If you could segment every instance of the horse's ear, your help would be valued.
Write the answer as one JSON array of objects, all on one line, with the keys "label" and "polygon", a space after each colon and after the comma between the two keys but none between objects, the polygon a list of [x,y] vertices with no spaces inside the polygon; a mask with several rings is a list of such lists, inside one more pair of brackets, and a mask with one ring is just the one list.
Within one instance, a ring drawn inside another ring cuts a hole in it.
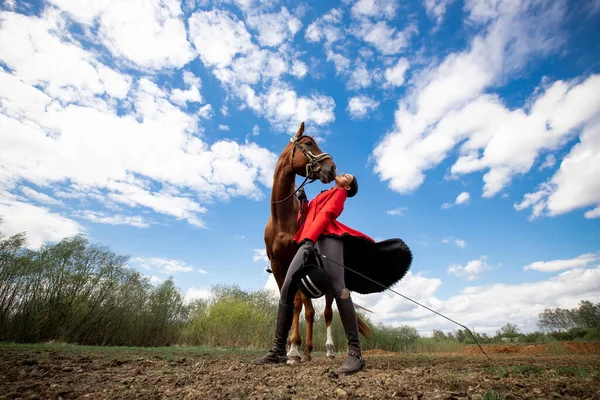
[{"label": "horse's ear", "polygon": [[297,138],[301,136],[303,134],[304,130],[304,122],[302,122],[300,127],[295,137]]}]

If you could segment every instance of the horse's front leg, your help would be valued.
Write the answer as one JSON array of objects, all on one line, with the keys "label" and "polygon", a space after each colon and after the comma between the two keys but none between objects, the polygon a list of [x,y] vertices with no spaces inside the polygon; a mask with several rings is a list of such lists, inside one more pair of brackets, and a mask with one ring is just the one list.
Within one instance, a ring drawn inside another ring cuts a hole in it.
[{"label": "horse's front leg", "polygon": [[334,351],[334,347],[332,331],[332,326],[333,314],[332,307],[333,299],[333,295],[330,291],[326,293],[326,302],[325,306],[324,313],[326,328],[327,337],[326,342],[326,354],[327,358],[335,358]]},{"label": "horse's front leg", "polygon": [[303,303],[300,294],[299,290],[294,299],[294,313],[292,327],[292,334],[290,340],[290,346],[289,350],[287,354],[288,358],[288,364],[297,364],[301,362],[301,357],[299,351],[299,347],[301,344],[301,338],[299,332],[299,318],[302,308]]},{"label": "horse's front leg", "polygon": [[303,353],[302,362],[307,362],[311,361],[311,353],[313,349],[313,337],[314,315],[314,308],[312,302],[310,298],[303,295],[302,297],[304,302],[305,309],[306,331],[306,335],[304,349]]}]

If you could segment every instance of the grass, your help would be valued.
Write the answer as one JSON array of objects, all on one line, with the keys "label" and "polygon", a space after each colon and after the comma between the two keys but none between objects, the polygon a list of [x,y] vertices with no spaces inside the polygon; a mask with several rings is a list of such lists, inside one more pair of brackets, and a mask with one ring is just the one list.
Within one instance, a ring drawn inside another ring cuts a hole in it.
[{"label": "grass", "polygon": [[498,392],[492,389],[488,389],[485,393],[482,399],[483,400],[505,400],[505,396]]},{"label": "grass", "polygon": [[589,377],[590,375],[586,370],[580,367],[565,366],[561,366],[561,367],[556,368],[556,372],[560,375],[572,376],[583,377]]},{"label": "grass", "polygon": [[506,377],[508,375],[508,371],[507,368],[500,366],[493,366],[489,367],[484,367],[483,369],[485,373],[502,378]]},{"label": "grass", "polygon": [[518,374],[535,374],[540,373],[544,370],[541,367],[524,365],[519,365],[515,366],[512,366],[511,369],[512,372]]},{"label": "grass", "polygon": [[595,379],[600,381],[600,372],[597,372],[595,376],[594,377]]},{"label": "grass", "polygon": [[498,366],[484,367],[483,370],[486,374],[498,377],[503,378],[507,377],[510,373],[515,374],[521,375],[536,374],[543,372],[543,368],[537,366],[527,365],[515,365],[510,367]]},{"label": "grass", "polygon": [[19,350],[42,351],[67,351],[77,355],[87,355],[91,354],[108,357],[129,357],[152,356],[169,361],[173,359],[201,353],[207,355],[218,355],[253,354],[259,352],[256,350],[250,350],[238,348],[212,348],[201,346],[180,346],[158,347],[137,347],[115,346],[90,346],[74,344],[50,342],[48,343],[26,344],[6,342],[0,342],[0,350]]},{"label": "grass", "polygon": [[568,352],[565,348],[560,342],[556,341],[552,341],[547,344],[547,349],[549,354],[559,355],[563,355],[568,354]]}]

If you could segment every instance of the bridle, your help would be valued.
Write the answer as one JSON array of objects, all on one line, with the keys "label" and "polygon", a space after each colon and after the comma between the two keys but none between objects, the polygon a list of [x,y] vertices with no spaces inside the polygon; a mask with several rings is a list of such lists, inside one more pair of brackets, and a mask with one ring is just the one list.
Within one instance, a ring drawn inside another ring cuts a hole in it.
[{"label": "bridle", "polygon": [[292,152],[292,169],[295,173],[294,162],[294,157],[297,147],[304,155],[307,158],[308,162],[306,166],[306,177],[309,177],[315,173],[319,172],[321,167],[319,162],[326,159],[333,159],[328,153],[322,153],[318,155],[313,155],[311,151],[307,151],[300,143],[300,139],[306,137],[311,138],[308,136],[302,135],[298,137],[292,137],[290,140],[294,146]]},{"label": "bridle", "polygon": [[[305,186],[309,178],[320,171],[321,167],[319,163],[326,159],[334,160],[329,154],[324,152],[317,155],[312,154],[312,152],[307,150],[301,145],[300,140],[305,137],[311,138],[309,136],[301,135],[300,136],[291,138],[290,140],[293,144],[291,159],[291,165],[293,173],[297,173],[294,167],[294,158],[296,149],[299,149],[308,160],[306,167],[306,177],[300,186],[292,193],[284,199],[277,201],[271,201],[272,204],[278,204],[284,202],[294,195],[304,186]],[[313,182],[318,178],[312,178],[309,183]]]}]

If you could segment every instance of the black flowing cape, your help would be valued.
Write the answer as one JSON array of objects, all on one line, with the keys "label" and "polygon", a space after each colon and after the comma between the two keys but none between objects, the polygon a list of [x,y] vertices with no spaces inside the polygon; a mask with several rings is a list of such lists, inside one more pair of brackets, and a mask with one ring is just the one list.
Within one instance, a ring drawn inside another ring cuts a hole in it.
[{"label": "black flowing cape", "polygon": [[[366,294],[382,292],[402,279],[410,268],[413,258],[411,250],[402,239],[396,238],[387,239],[379,242],[372,242],[363,238],[347,234],[339,236],[331,236],[342,240],[344,244],[344,259],[346,287],[351,291],[362,294]],[[358,274],[366,276],[366,278]]]}]

